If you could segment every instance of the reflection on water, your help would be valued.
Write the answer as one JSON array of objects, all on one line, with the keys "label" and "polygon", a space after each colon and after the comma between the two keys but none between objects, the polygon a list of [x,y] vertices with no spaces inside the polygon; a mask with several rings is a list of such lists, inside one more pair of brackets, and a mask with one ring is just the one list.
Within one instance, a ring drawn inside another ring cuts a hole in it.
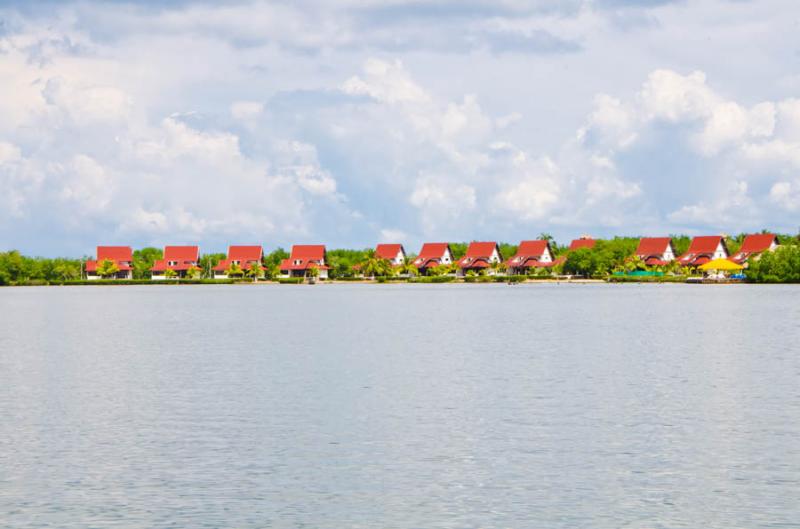
[{"label": "reflection on water", "polygon": [[645,285],[320,285],[312,287],[262,286],[0,288],[0,525],[12,527],[442,527],[635,527],[800,527],[800,287]]}]

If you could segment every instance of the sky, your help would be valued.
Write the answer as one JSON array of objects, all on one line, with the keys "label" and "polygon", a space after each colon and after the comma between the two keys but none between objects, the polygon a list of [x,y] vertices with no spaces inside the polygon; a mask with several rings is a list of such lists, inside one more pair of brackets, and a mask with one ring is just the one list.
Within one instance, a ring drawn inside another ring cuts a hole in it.
[{"label": "sky", "polygon": [[324,243],[331,247],[369,248],[380,242],[400,242],[415,252],[423,241],[524,240],[549,232],[561,243],[583,234],[595,236],[735,233],[765,229],[795,233],[800,229],[800,4],[795,0],[427,0],[93,2],[28,2],[0,1],[0,250],[16,249],[32,255],[92,255],[97,244],[147,245],[200,244],[202,252],[224,250],[228,244],[263,244],[266,251],[299,243]]}]

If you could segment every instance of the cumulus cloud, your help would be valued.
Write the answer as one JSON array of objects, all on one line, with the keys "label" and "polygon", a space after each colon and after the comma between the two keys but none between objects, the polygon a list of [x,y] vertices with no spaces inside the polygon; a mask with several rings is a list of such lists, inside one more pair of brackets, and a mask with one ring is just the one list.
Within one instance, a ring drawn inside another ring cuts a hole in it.
[{"label": "cumulus cloud", "polygon": [[[758,3],[703,3],[659,2],[637,7],[628,2],[493,2],[379,3],[356,0],[334,4],[305,0],[299,4],[182,2],[158,9],[92,2],[62,3],[47,10],[17,10],[4,4],[0,54],[0,235],[3,245],[76,254],[87,252],[98,242],[154,244],[192,240],[218,248],[239,240],[287,245],[303,238],[362,247],[382,238],[414,245],[426,237],[519,239],[546,230],[567,238],[579,230],[605,234],[642,229],[662,232],[794,227],[800,186],[800,84],[781,67],[783,17]],[[729,42],[739,42],[743,33],[764,45],[741,56],[733,73],[725,68]],[[701,32],[702,21],[724,5],[727,19]],[[652,50],[672,42],[670,60]],[[740,72],[750,67],[757,82],[742,82]],[[701,48],[692,39],[694,34],[711,36]],[[636,20],[646,20],[648,45]],[[608,77],[623,56],[627,67]]]}]

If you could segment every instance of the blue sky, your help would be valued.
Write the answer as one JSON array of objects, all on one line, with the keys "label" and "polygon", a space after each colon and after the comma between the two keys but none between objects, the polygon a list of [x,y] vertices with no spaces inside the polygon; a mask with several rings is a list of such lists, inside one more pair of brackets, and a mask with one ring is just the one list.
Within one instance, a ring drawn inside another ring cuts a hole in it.
[{"label": "blue sky", "polygon": [[795,232],[800,224],[800,6],[795,0],[734,1],[532,0],[298,2],[0,2],[0,248],[41,255],[89,255],[96,244],[155,245],[197,243],[210,252],[232,243],[261,243],[268,249],[306,241],[359,248],[397,240],[415,251],[423,240],[522,240],[548,231],[564,242],[577,235],[728,233],[766,228]]}]

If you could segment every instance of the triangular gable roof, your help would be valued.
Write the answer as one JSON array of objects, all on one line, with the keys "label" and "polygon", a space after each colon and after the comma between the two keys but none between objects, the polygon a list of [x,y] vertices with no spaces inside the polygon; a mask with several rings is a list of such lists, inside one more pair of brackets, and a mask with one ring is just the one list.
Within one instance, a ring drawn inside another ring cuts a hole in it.
[{"label": "triangular gable roof", "polygon": [[682,265],[699,265],[709,261],[721,243],[726,255],[729,253],[723,236],[715,235],[717,236],[699,236],[694,238],[691,242],[688,250],[677,259]]},{"label": "triangular gable roof", "polygon": [[460,267],[484,268],[489,266],[492,254],[496,251],[500,262],[502,262],[502,257],[499,246],[496,242],[471,242],[464,256],[457,262]]},{"label": "triangular gable roof", "polygon": [[295,270],[307,270],[311,268],[316,268],[326,270],[330,268],[322,263],[325,261],[326,253],[326,249],[325,245],[294,245],[291,251],[290,258],[286,259],[281,262],[280,268],[282,271]]},{"label": "triangular gable roof", "polygon": [[594,239],[588,238],[579,238],[581,239],[576,239],[572,241],[569,247],[570,251],[579,249],[584,248],[588,248],[590,249],[594,247],[596,242]]},{"label": "triangular gable roof", "polygon": [[508,260],[509,265],[515,268],[529,267],[538,263],[547,250],[552,258],[554,256],[548,240],[541,240],[537,240],[521,241],[516,254]]},{"label": "triangular gable roof", "polygon": [[199,259],[199,246],[166,246],[164,250],[163,259],[167,261],[190,261],[197,262]]},{"label": "triangular gable roof", "polygon": [[133,258],[132,248],[128,246],[97,246],[97,261],[109,260],[130,262]]},{"label": "triangular gable roof", "polygon": [[740,252],[750,254],[763,252],[769,250],[769,249],[773,243],[777,244],[777,237],[773,234],[751,234],[746,236],[741,248],[740,247]]},{"label": "triangular gable roof", "polygon": [[730,258],[733,262],[742,263],[750,256],[768,251],[773,244],[778,244],[777,236],[773,234],[751,234],[746,236],[740,249],[735,255]]},{"label": "triangular gable roof", "polygon": [[212,270],[221,272],[227,270],[233,261],[239,261],[241,268],[246,269],[250,268],[250,263],[255,262],[260,264],[263,254],[263,249],[260,245],[256,246],[229,246],[228,251],[227,258],[219,262]]},{"label": "triangular gable roof", "polygon": [[670,237],[651,237],[639,239],[640,241],[636,251],[636,255],[643,259],[653,256],[661,256],[669,249],[672,243]]},{"label": "triangular gable roof", "polygon": [[406,255],[402,244],[385,243],[381,243],[376,246],[375,254],[378,258],[388,260],[394,260],[399,252],[404,256]]},{"label": "triangular gable roof", "polygon": [[420,259],[441,259],[447,251],[452,255],[452,252],[449,247],[449,243],[424,243],[417,258]]}]

